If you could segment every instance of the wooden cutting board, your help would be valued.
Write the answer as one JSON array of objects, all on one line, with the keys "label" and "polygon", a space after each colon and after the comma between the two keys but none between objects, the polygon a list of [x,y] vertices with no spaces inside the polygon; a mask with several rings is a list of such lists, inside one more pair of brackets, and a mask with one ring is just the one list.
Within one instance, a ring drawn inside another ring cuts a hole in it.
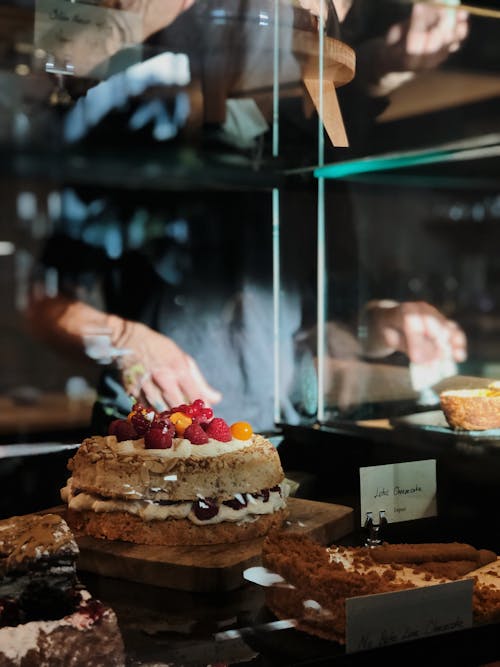
[{"label": "wooden cutting board", "polygon": [[[75,534],[80,550],[78,568],[95,574],[179,590],[199,592],[231,591],[244,585],[242,574],[246,568],[260,564],[262,538],[229,545],[189,546],[167,547],[140,545],[124,542],[99,540],[83,535]],[[290,515],[285,530],[307,534],[326,546],[332,543],[353,531],[354,527],[353,511],[350,507],[295,498],[289,498]]]}]

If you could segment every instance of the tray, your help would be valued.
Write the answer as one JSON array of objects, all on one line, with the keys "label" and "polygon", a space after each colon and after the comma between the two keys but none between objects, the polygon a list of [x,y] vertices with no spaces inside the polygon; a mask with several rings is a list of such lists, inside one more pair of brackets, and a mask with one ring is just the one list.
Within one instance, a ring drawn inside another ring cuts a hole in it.
[{"label": "tray", "polygon": [[391,418],[390,421],[391,425],[396,428],[409,428],[415,430],[431,432],[463,441],[478,442],[491,444],[496,441],[500,447],[500,429],[496,429],[477,431],[455,430],[449,427],[443,412],[440,410],[433,410],[408,415]]},{"label": "tray", "polygon": [[[125,542],[100,540],[74,533],[80,549],[78,568],[95,574],[184,591],[201,592],[214,592],[235,590],[245,584],[242,574],[247,567],[259,565],[263,538],[233,544],[211,545],[198,547],[186,546],[164,547],[140,545]],[[354,531],[353,509],[345,506],[296,498],[289,498],[290,513],[285,529],[307,534],[326,546]],[[64,516],[65,508],[61,507],[56,509]]]}]

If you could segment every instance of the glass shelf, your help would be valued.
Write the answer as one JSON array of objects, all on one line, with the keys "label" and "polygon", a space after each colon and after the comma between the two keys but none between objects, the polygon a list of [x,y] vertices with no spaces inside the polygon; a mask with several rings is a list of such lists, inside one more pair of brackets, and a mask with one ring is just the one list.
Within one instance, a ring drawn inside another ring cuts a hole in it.
[{"label": "glass shelf", "polygon": [[[405,184],[422,184],[423,181],[443,186],[475,187],[480,184],[498,186],[499,182],[498,177],[489,177],[486,169],[481,171],[481,176],[476,179],[468,172],[462,176],[460,172],[460,165],[481,160],[483,162],[500,157],[500,134],[490,134],[485,136],[474,137],[458,142],[448,143],[422,149],[388,153],[326,165],[315,169],[313,174],[318,178],[345,180],[359,179],[374,183],[377,179],[387,181],[388,178],[397,179],[401,176]],[[409,169],[447,164],[446,173],[430,173],[425,170],[414,173],[408,171]],[[456,171],[447,167],[458,165]]]},{"label": "glass shelf", "polygon": [[229,152],[203,152],[194,148],[169,146],[152,150],[147,148],[135,148],[117,150],[93,151],[83,147],[63,149],[51,152],[41,149],[2,150],[0,169],[5,177],[34,178],[44,182],[71,185],[97,185],[107,188],[157,191],[230,189],[241,190],[269,190],[280,185],[283,180],[283,174],[278,163],[271,160],[258,166],[252,158]]}]

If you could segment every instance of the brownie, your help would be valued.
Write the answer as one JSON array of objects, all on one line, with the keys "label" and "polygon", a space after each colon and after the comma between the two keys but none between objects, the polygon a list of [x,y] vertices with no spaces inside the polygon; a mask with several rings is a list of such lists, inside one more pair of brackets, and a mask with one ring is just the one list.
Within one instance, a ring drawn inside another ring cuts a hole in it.
[{"label": "brownie", "polygon": [[75,667],[121,667],[125,662],[123,644],[114,612],[90,595],[78,581],[76,569],[78,547],[66,522],[56,514],[34,514],[14,517],[0,521],[0,667],[56,667],[70,664]]}]

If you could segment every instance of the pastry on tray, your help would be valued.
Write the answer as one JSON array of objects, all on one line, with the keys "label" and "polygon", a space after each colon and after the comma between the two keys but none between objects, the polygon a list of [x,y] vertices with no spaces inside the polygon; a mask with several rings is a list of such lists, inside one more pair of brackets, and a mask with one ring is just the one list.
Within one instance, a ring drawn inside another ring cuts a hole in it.
[{"label": "pastry on tray", "polygon": [[287,487],[277,450],[267,439],[254,433],[247,422],[238,422],[229,427],[199,400],[162,413],[148,410],[137,403],[126,420],[117,420],[110,425],[110,435],[89,437],[84,441],[68,464],[72,474],[61,494],[68,506],[67,519],[72,528],[94,537],[153,545],[198,545],[236,542],[263,536],[272,528],[280,526],[286,516]]},{"label": "pastry on tray", "polygon": [[266,604],[279,619],[294,619],[297,629],[325,639],[345,643],[346,618],[345,603],[347,598],[390,592],[448,582],[464,578],[474,578],[473,601],[474,621],[480,623],[500,620],[500,561],[495,553],[460,543],[383,545],[371,548],[357,547],[322,547],[306,536],[276,531],[265,538],[263,550],[263,566],[280,577],[290,586],[277,585],[266,589]]},{"label": "pastry on tray", "polygon": [[450,427],[456,430],[465,430],[470,431],[495,429],[500,428],[500,382],[492,382],[485,388],[447,390],[440,393],[440,405]]},{"label": "pastry on tray", "polygon": [[93,597],[78,582],[76,572],[77,545],[66,523],[60,516],[53,514],[40,515],[34,514],[0,520],[0,667],[63,667],[69,665],[73,667],[117,667],[125,664],[123,644],[114,612]]}]

